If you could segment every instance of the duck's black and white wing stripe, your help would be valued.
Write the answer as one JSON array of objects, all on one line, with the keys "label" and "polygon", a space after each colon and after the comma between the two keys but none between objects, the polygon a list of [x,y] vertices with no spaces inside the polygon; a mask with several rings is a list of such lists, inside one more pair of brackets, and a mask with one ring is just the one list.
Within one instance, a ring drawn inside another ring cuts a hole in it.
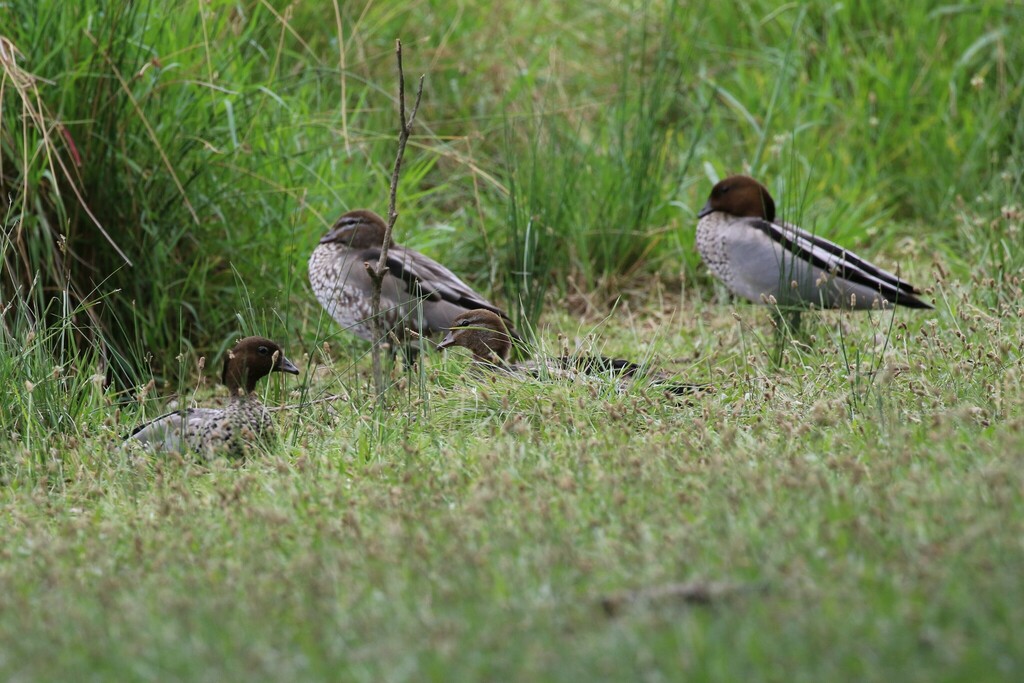
[{"label": "duck's black and white wing stripe", "polygon": [[789,223],[781,224],[757,218],[748,218],[749,223],[766,234],[796,258],[801,259],[822,270],[850,282],[867,288],[895,304],[911,308],[932,308],[932,306],[918,298],[922,294],[910,284],[892,273],[880,268],[838,245],[832,242]]}]

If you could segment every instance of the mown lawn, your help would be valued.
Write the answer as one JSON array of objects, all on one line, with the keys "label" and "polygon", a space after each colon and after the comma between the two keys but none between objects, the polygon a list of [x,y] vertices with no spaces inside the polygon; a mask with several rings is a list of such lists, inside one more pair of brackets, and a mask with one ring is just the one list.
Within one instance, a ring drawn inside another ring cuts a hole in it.
[{"label": "mown lawn", "polygon": [[[1024,677],[1024,423],[1021,210],[1024,73],[1017,4],[691,2],[609,3],[344,3],[78,3],[14,1],[0,8],[1,189],[7,199],[0,242],[0,680],[47,680],[529,680],[1016,681]],[[613,383],[522,380],[474,373],[464,352],[428,353],[413,371],[394,368],[382,404],[372,396],[367,348],[324,317],[305,283],[307,254],[337,214],[363,205],[384,212],[396,133],[393,38],[403,38],[407,75],[428,74],[424,101],[399,188],[398,240],[435,256],[506,308],[547,354],[578,348],[645,361],[716,390],[684,401],[643,385],[619,393]],[[735,300],[707,275],[693,248],[695,216],[715,178],[743,170],[763,178],[792,218],[921,285],[935,311],[806,314],[797,337],[777,337],[767,309]],[[274,336],[304,373],[263,385],[279,424],[277,443],[243,462],[147,456],[121,448],[124,432],[174,401],[216,402],[223,349],[248,332]]]}]

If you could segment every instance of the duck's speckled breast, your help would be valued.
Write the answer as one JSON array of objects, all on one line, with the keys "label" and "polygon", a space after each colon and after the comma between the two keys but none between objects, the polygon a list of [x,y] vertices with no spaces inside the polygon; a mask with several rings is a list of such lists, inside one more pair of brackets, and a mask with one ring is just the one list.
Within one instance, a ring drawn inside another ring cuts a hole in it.
[{"label": "duck's speckled breast", "polygon": [[347,247],[333,243],[319,244],[311,255],[309,263],[309,279],[315,296],[331,317],[345,329],[368,341],[373,341],[373,330],[367,322],[371,316],[370,299],[365,271],[355,270],[364,268],[361,262],[352,257]]},{"label": "duck's speckled breast", "polygon": [[696,237],[696,247],[708,269],[718,278],[731,288],[734,274],[728,256],[728,251],[726,246],[727,232],[729,225],[734,219],[729,215],[719,211],[715,211],[700,219],[697,226]]},{"label": "duck's speckled breast", "polygon": [[255,395],[232,397],[227,406],[209,419],[194,424],[190,423],[188,441],[191,448],[198,452],[211,453],[222,452],[227,455],[242,456],[251,446],[273,434],[273,423],[269,412]]}]

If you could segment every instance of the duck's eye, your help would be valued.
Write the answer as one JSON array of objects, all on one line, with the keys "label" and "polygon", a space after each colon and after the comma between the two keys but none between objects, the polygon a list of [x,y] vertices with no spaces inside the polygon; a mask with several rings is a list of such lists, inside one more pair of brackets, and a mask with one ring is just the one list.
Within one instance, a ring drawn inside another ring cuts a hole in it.
[{"label": "duck's eye", "polygon": [[260,355],[264,355],[264,356],[269,354],[269,350],[267,346],[259,346],[258,348],[258,352]]}]

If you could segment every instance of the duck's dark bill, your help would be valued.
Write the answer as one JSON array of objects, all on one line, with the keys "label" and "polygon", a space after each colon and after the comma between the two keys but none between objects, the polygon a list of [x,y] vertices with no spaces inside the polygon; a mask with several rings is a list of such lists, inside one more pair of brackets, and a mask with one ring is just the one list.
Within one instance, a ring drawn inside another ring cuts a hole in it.
[{"label": "duck's dark bill", "polygon": [[437,349],[445,349],[457,344],[454,336],[454,332],[449,331],[443,340],[437,344]]}]

